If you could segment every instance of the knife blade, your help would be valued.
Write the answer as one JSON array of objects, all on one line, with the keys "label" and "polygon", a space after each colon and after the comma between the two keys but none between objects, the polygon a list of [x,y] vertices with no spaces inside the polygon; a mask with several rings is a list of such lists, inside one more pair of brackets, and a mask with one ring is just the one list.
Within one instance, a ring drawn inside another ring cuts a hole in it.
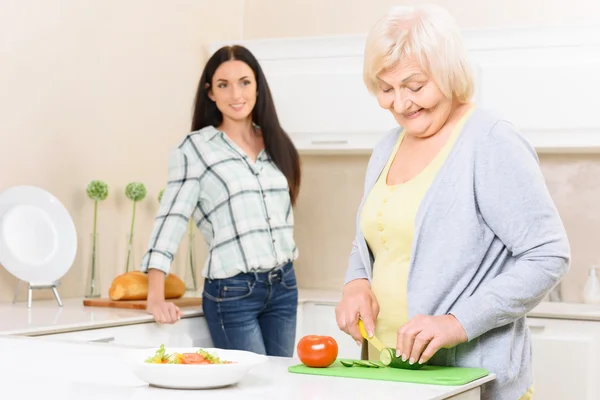
[{"label": "knife blade", "polygon": [[365,339],[371,344],[380,352],[385,348],[385,347],[381,341],[374,335],[371,337],[369,337],[365,328],[363,321],[360,318],[358,322],[359,329],[363,338]]}]

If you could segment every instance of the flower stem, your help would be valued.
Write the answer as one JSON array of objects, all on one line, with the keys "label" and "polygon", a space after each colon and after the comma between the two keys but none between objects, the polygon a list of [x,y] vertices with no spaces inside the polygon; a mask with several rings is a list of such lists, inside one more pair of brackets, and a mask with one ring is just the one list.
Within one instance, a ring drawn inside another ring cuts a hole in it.
[{"label": "flower stem", "polygon": [[136,201],[133,201],[133,209],[131,225],[130,232],[129,242],[127,258],[126,267],[126,272],[130,271],[129,270],[130,262],[130,258],[131,254],[133,237],[134,225],[136,210]]},{"label": "flower stem", "polygon": [[97,214],[98,200],[95,200],[94,205],[94,215],[93,238],[92,256],[91,279],[91,295],[95,295],[95,279],[96,257],[96,249],[97,227]]}]

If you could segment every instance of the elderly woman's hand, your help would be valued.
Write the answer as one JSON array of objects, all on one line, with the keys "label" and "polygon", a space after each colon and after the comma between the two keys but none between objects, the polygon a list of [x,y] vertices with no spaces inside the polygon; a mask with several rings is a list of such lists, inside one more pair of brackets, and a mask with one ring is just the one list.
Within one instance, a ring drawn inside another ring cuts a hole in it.
[{"label": "elderly woman's hand", "polygon": [[344,287],[342,301],[336,306],[336,318],[338,326],[341,330],[353,337],[359,345],[362,343],[362,337],[358,325],[359,316],[362,319],[366,330],[371,337],[374,333],[374,323],[379,312],[379,305],[367,279],[358,279],[347,283]]},{"label": "elderly woman's hand", "polygon": [[423,363],[427,362],[440,348],[451,348],[468,340],[466,332],[460,322],[453,315],[432,316],[417,315],[399,329],[397,336],[396,353],[399,358],[401,356],[405,362],[408,358],[410,365],[416,362]]}]

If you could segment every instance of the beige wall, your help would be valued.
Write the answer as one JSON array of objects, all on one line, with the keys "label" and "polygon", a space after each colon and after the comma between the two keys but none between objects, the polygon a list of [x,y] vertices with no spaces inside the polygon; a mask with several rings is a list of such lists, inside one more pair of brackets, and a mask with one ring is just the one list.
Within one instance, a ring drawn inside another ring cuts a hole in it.
[{"label": "beige wall", "polygon": [[284,0],[280,1],[266,0],[247,0],[244,25],[244,39],[269,37],[308,36],[331,34],[365,33],[376,19],[391,6],[401,4],[413,4],[432,3],[441,5],[450,10],[463,28],[480,27],[507,27],[512,26],[594,24],[600,23],[600,4],[595,0],[488,0],[484,1],[474,0],[403,0]]},{"label": "beige wall", "polygon": [[[122,1],[112,0],[8,0],[0,3],[0,106],[2,113],[0,120],[0,190],[19,184],[35,184],[52,192],[65,204],[75,221],[80,238],[79,251],[72,269],[64,278],[60,293],[65,297],[82,295],[89,258],[89,234],[92,229],[92,203],[85,195],[85,185],[92,179],[104,179],[110,186],[110,198],[100,206],[102,287],[105,293],[113,277],[123,270],[125,242],[131,215],[131,203],[122,194],[129,181],[143,181],[149,189],[148,199],[141,204],[136,221],[138,261],[143,251],[157,207],[156,196],[166,180],[166,153],[187,133],[194,91],[210,41],[271,37],[363,33],[388,6],[402,2],[386,0],[218,0]],[[297,263],[300,285],[307,287],[339,289],[342,282],[354,229],[355,210],[360,200],[367,156],[303,156],[304,182],[296,213],[297,239],[301,255]],[[565,299],[579,301],[587,266],[600,260],[594,237],[600,237],[600,216],[594,210],[600,199],[595,179],[600,173],[600,156],[543,155],[541,164],[570,236],[573,249],[573,269],[565,281]],[[592,0],[532,0],[518,4],[516,0],[489,0],[484,8],[478,0],[436,1],[452,10],[463,27],[543,25],[599,23],[600,3]],[[16,280],[0,268],[0,301],[11,299]],[[174,270],[181,275],[184,263],[178,260]]]},{"label": "beige wall", "polygon": [[[50,191],[62,201],[73,217],[79,236],[79,251],[72,268],[64,278],[60,293],[65,297],[83,295],[83,279],[89,263],[89,236],[92,230],[93,204],[85,195],[85,186],[93,179],[105,180],[109,185],[109,198],[99,206],[99,217],[101,278],[105,294],[113,277],[124,269],[126,237],[131,216],[131,202],[123,195],[127,182],[140,181],[148,186],[148,198],[140,205],[136,220],[138,262],[146,242],[157,207],[157,193],[165,185],[167,152],[188,132],[193,98],[207,51],[206,45],[210,40],[237,39],[242,35],[243,0],[152,0],[7,0],[0,2],[0,169],[0,190],[19,184],[37,185]],[[0,300],[10,300],[17,280],[0,268]]]}]

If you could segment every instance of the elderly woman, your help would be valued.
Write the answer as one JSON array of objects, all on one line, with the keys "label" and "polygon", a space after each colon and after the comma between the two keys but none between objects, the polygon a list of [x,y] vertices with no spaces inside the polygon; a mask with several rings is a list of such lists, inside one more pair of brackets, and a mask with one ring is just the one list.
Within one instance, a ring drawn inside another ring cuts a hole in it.
[{"label": "elderly woman", "polygon": [[350,258],[342,299],[336,310],[338,326],[361,343],[357,320],[362,319],[369,335],[375,334],[385,345],[397,349],[397,354],[411,363],[485,368],[498,376],[483,388],[483,399],[532,399],[532,348],[524,315],[540,302],[569,270],[570,248],[562,222],[545,185],[534,149],[511,123],[471,103],[474,85],[466,49],[455,21],[444,9],[432,6],[396,7],[374,26],[368,36],[364,64],[364,81],[381,107],[390,111],[399,125],[385,136],[375,148],[367,168],[364,197],[358,211],[356,236]]}]

